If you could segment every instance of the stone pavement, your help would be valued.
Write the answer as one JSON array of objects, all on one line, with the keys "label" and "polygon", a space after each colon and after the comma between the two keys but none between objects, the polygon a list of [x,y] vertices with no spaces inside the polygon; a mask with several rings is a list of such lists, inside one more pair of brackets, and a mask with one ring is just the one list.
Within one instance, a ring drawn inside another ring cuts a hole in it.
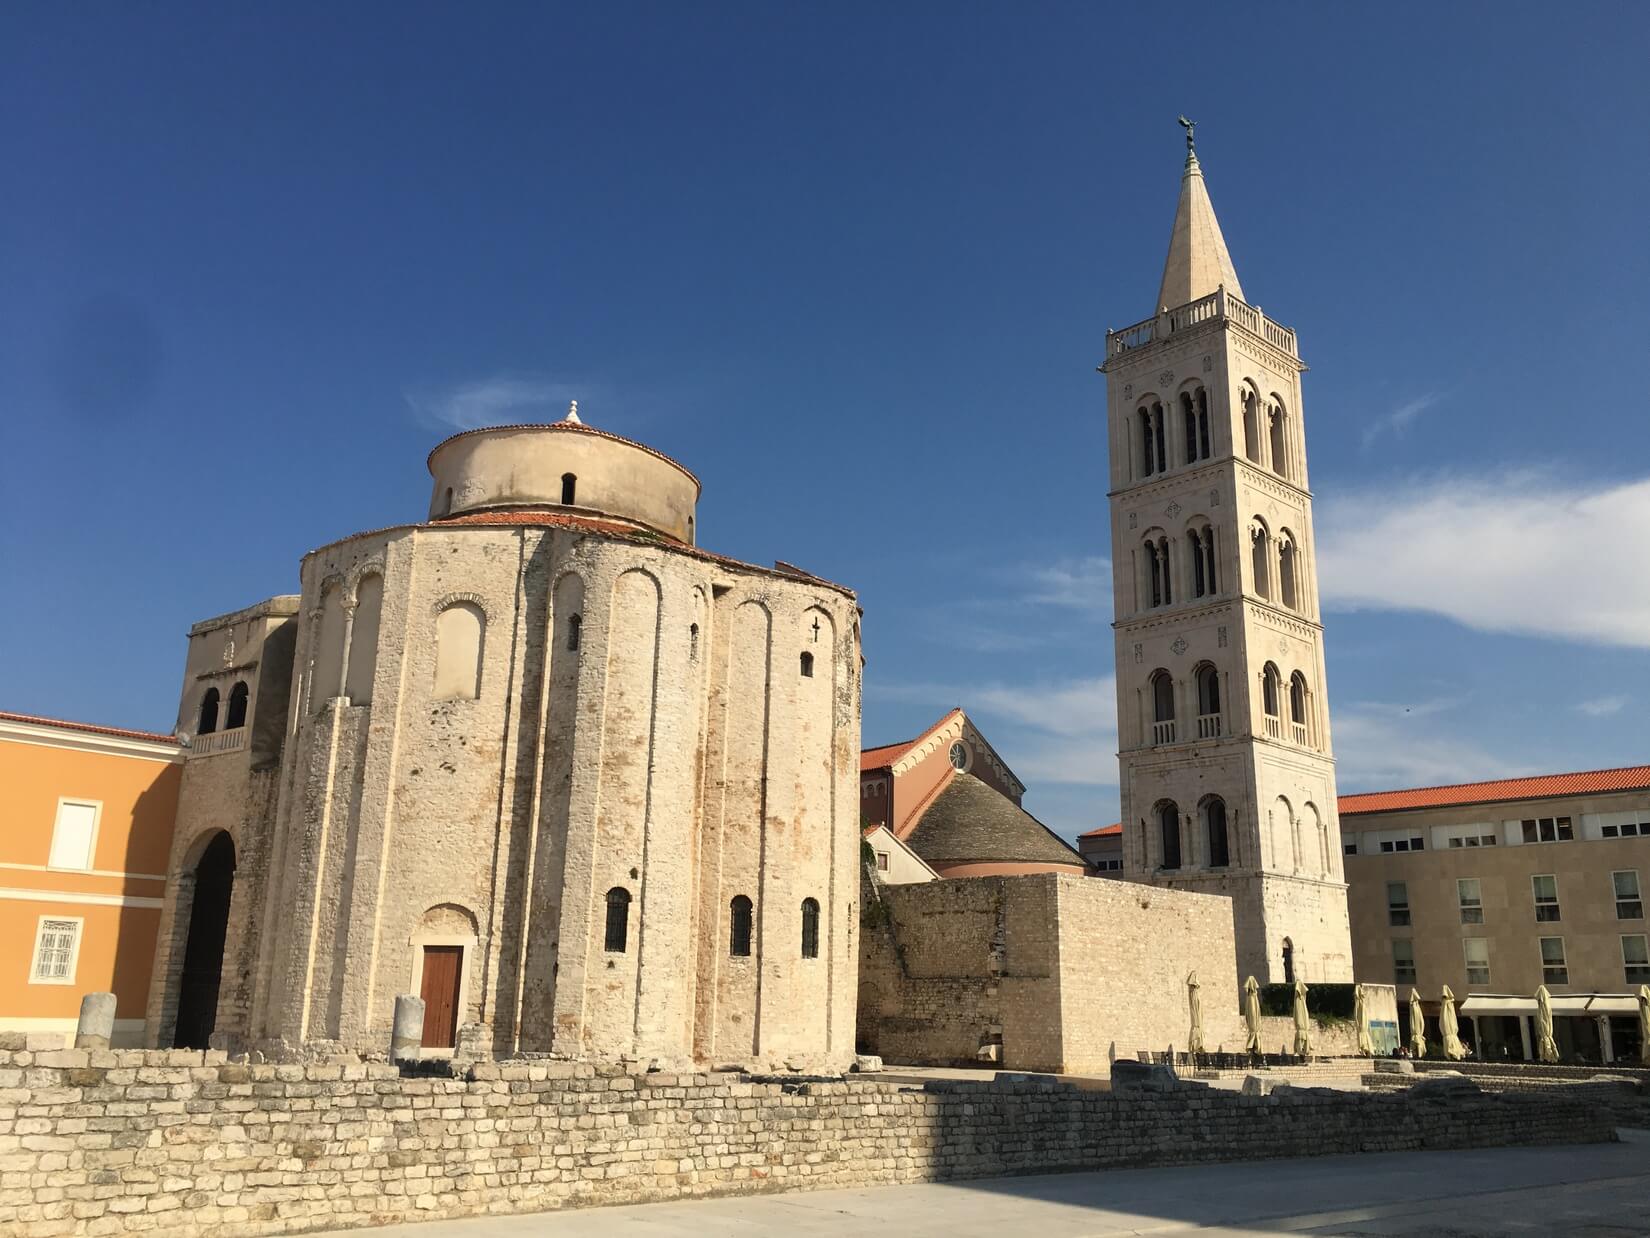
[{"label": "stone pavement", "polygon": [[1624,1131],[1618,1144],[1424,1153],[1396,1153],[1027,1177],[623,1206],[400,1226],[368,1231],[377,1238],[675,1238],[692,1235],[884,1238],[992,1238],[1034,1233],[1039,1238],[1090,1238],[1142,1234],[1212,1238],[1280,1234],[1485,1238],[1563,1234],[1572,1238],[1643,1238],[1650,1233],[1650,1131]]}]

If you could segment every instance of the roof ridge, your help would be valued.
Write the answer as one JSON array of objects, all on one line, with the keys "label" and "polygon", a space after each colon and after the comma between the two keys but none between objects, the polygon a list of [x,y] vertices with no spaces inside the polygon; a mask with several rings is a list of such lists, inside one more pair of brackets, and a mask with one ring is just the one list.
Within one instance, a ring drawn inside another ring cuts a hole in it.
[{"label": "roof ridge", "polygon": [[1542,774],[1513,774],[1495,778],[1471,780],[1456,783],[1438,784],[1360,792],[1351,792],[1339,795],[1338,799],[1355,798],[1365,796],[1418,793],[1430,791],[1441,791],[1519,781],[1532,781],[1556,778],[1581,777],[1650,769],[1650,763],[1574,771],[1564,771]]},{"label": "roof ridge", "polygon": [[0,710],[0,721],[47,726],[88,733],[180,746],[175,735],[54,718]]}]

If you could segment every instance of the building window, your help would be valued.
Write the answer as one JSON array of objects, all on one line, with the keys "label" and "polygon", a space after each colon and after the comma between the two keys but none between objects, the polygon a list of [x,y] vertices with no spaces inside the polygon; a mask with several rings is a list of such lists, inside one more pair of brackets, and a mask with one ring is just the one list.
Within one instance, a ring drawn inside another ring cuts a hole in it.
[{"label": "building window", "polygon": [[1282,604],[1292,610],[1298,610],[1297,583],[1297,556],[1293,540],[1289,532],[1285,530],[1280,533],[1279,546],[1279,593]]},{"label": "building window", "polygon": [[210,687],[203,696],[198,717],[197,734],[203,735],[213,733],[217,730],[220,696],[217,687]]},{"label": "building window", "polygon": [[1602,838],[1634,837],[1641,836],[1650,837],[1650,822],[1628,822],[1617,825],[1613,824],[1601,826],[1601,834]]},{"label": "building window", "polygon": [[1464,938],[1463,944],[1467,981],[1468,985],[1487,985],[1491,982],[1487,938]]},{"label": "building window", "polygon": [[1562,937],[1544,937],[1539,939],[1544,984],[1555,985],[1567,985],[1568,977],[1564,941]]},{"label": "building window", "polygon": [[438,614],[436,621],[436,651],[433,699],[478,699],[485,637],[485,614],[477,604],[466,601],[449,605]]},{"label": "building window", "polygon": [[628,928],[628,914],[631,902],[631,896],[628,890],[622,887],[614,887],[606,893],[606,917],[604,941],[604,950],[613,953],[625,953],[627,948]]},{"label": "building window", "polygon": [[1242,396],[1244,439],[1244,455],[1250,461],[1258,464],[1261,459],[1258,408],[1258,396],[1253,390],[1245,389]]},{"label": "building window", "polygon": [[1204,814],[1210,867],[1224,868],[1230,865],[1229,844],[1225,804],[1220,798],[1213,798],[1204,803]]},{"label": "building window", "polygon": [[1270,539],[1266,527],[1258,521],[1251,528],[1251,562],[1254,592],[1263,599],[1269,599],[1271,594],[1270,573]]},{"label": "building window", "polygon": [[1343,841],[1343,855],[1353,856],[1358,854],[1358,846],[1356,841]]},{"label": "building window", "polygon": [[806,898],[801,904],[801,957],[805,959],[814,959],[819,957],[819,921],[820,905],[814,898]]},{"label": "building window", "polygon": [[575,652],[580,650],[582,641],[582,616],[578,614],[573,614],[568,617],[566,631],[566,650]]},{"label": "building window", "polygon": [[249,693],[248,685],[243,681],[236,681],[230,692],[224,725],[226,730],[232,730],[244,727],[245,723]]},{"label": "building window", "polygon": [[576,498],[576,489],[577,479],[574,473],[563,474],[561,480],[561,504],[566,505],[574,505]]},{"label": "building window", "polygon": [[41,984],[73,984],[82,922],[79,918],[42,918],[38,922],[36,943],[30,982]]},{"label": "building window", "polygon": [[690,661],[697,660],[699,641],[699,625],[696,623],[691,623],[689,631],[689,653]]},{"label": "building window", "polygon": [[1638,874],[1636,870],[1624,870],[1611,873],[1615,897],[1616,915],[1617,919],[1643,919],[1643,907]]},{"label": "building window", "polygon": [[1466,924],[1483,924],[1484,920],[1481,895],[1481,884],[1479,879],[1457,879],[1457,889],[1461,923]]},{"label": "building window", "polygon": [[1411,914],[1407,892],[1407,882],[1387,882],[1387,894],[1389,925],[1396,927],[1411,926]]},{"label": "building window", "polygon": [[883,872],[888,871],[889,867],[890,854],[884,850],[875,852],[877,870]]},{"label": "building window", "polygon": [[83,871],[92,869],[101,806],[99,802],[59,799],[48,858],[48,868]]},{"label": "building window", "polygon": [[802,652],[800,655],[800,674],[804,677],[813,677],[814,673],[814,658],[811,652]]},{"label": "building window", "polygon": [[1153,744],[1175,743],[1175,709],[1173,679],[1166,670],[1160,669],[1153,673],[1150,682],[1153,706]]},{"label": "building window", "polygon": [[1290,708],[1293,740],[1299,745],[1306,746],[1309,738],[1308,713],[1308,692],[1304,675],[1299,670],[1292,674],[1290,685]]},{"label": "building window", "polygon": [[748,957],[751,953],[752,925],[752,902],[747,896],[739,895],[732,899],[730,905],[730,955],[737,957]]},{"label": "building window", "polygon": [[1280,403],[1270,407],[1270,427],[1271,467],[1276,474],[1287,478],[1290,474],[1287,443],[1288,439],[1286,414]]},{"label": "building window", "polygon": [[1181,865],[1181,847],[1179,814],[1177,806],[1171,801],[1160,805],[1159,812],[1160,838],[1162,849],[1162,867],[1166,869],[1178,869]]},{"label": "building window", "polygon": [[1644,934],[1622,936],[1621,940],[1626,982],[1630,985],[1650,984],[1650,942]]},{"label": "building window", "polygon": [[1164,411],[1162,403],[1153,403],[1149,408],[1144,406],[1137,411],[1140,428],[1142,452],[1141,456],[1142,476],[1149,476],[1166,471],[1167,463]]},{"label": "building window", "polygon": [[1413,837],[1393,840],[1381,840],[1379,849],[1384,853],[1419,851],[1424,850],[1424,841],[1422,837]]},{"label": "building window", "polygon": [[1202,387],[1192,392],[1184,392],[1179,396],[1182,413],[1185,438],[1185,460],[1188,465],[1211,456],[1207,393]]},{"label": "building window", "polygon": [[1521,822],[1523,842],[1527,843],[1565,841],[1573,840],[1573,831],[1572,818],[1566,817],[1526,819]]},{"label": "building window", "polygon": [[1550,875],[1534,875],[1532,879],[1532,887],[1535,909],[1535,917],[1538,922],[1556,922],[1561,919],[1560,908],[1555,876]]},{"label": "building window", "polygon": [[1393,939],[1391,943],[1394,971],[1394,984],[1413,984],[1417,981],[1413,950],[1413,942],[1409,939]]},{"label": "building window", "polygon": [[1222,731],[1220,680],[1219,672],[1212,664],[1204,663],[1194,673],[1198,703],[1198,739],[1218,738]]},{"label": "building window", "polygon": [[1099,859],[1092,861],[1093,869],[1098,872],[1113,872],[1122,870],[1122,863],[1120,859]]}]

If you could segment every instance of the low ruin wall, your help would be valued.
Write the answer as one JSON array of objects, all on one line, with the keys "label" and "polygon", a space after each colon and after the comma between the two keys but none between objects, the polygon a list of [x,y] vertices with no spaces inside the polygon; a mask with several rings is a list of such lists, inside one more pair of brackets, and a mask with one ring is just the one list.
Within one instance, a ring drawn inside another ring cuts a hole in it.
[{"label": "low ruin wall", "polygon": [[1051,1082],[935,1083],[919,1089],[869,1081],[765,1082],[734,1075],[624,1075],[574,1063],[523,1061],[475,1064],[463,1078],[403,1077],[386,1064],[245,1065],[208,1052],[72,1051],[0,1054],[0,1234],[31,1236],[157,1231],[180,1235],[244,1235],[694,1196],[1349,1152],[1608,1141],[1613,1129],[1596,1111],[1556,1095],[1474,1096],[1443,1101],[1328,1091],[1299,1091],[1261,1099],[1189,1085],[1159,1092],[1085,1092]]}]

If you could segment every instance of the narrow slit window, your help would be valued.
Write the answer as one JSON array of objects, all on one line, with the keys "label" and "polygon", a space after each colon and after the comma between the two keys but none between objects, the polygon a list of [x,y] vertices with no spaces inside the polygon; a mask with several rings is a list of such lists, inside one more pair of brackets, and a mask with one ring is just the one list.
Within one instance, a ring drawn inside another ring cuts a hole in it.
[{"label": "narrow slit window", "polygon": [[732,899],[730,905],[730,937],[729,954],[734,957],[747,957],[751,955],[753,908],[751,900],[747,896],[739,895]]},{"label": "narrow slit window", "polygon": [[820,905],[814,898],[806,898],[801,905],[801,956],[806,959],[819,958],[819,927]]},{"label": "narrow slit window", "polygon": [[814,658],[813,653],[804,651],[800,655],[800,674],[804,677],[813,677],[814,673]]},{"label": "narrow slit window", "polygon": [[604,940],[604,949],[610,953],[626,953],[628,933],[628,916],[631,900],[630,892],[622,887],[614,887],[606,893],[606,916]]},{"label": "narrow slit window", "polygon": [[575,474],[567,473],[562,476],[561,483],[561,504],[566,505],[574,505],[576,501],[577,478]]},{"label": "narrow slit window", "polygon": [[567,623],[566,640],[566,650],[575,652],[580,650],[582,639],[582,616],[578,614],[569,615]]}]

